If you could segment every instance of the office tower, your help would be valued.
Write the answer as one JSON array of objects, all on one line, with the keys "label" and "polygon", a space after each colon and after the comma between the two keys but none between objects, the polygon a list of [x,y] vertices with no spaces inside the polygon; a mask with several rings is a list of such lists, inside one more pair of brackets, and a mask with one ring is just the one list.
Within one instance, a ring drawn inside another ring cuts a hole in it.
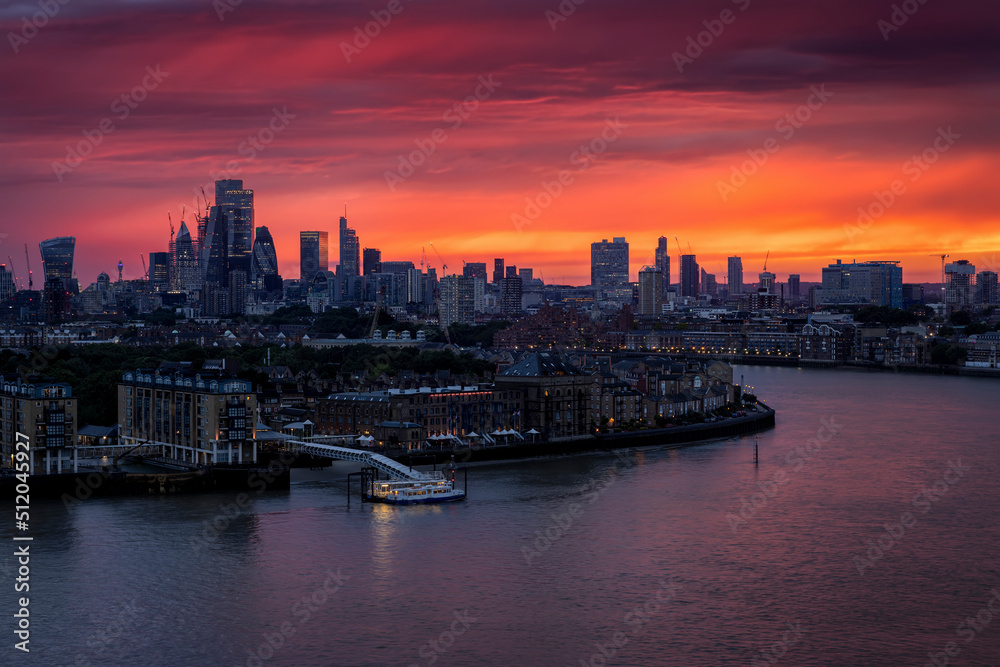
[{"label": "office tower", "polygon": [[518,277],[518,270],[515,265],[511,265],[506,267],[505,272],[505,278],[509,278]]},{"label": "office tower", "polygon": [[973,305],[975,292],[975,267],[967,260],[958,260],[945,266],[946,281],[945,288],[945,302],[948,306],[958,309],[962,309]]},{"label": "office tower", "polygon": [[789,300],[798,300],[800,297],[800,274],[790,274],[788,280]]},{"label": "office tower", "polygon": [[998,296],[998,273],[986,270],[981,272],[977,275],[976,284],[977,303],[983,305],[995,305],[999,303]]},{"label": "office tower", "polygon": [[475,323],[475,287],[476,279],[469,276],[450,275],[441,277],[439,290],[440,296],[439,322],[442,329],[456,323],[471,325]]},{"label": "office tower", "polygon": [[405,274],[410,270],[415,268],[415,267],[412,261],[383,261],[380,263],[381,273]]},{"label": "office tower", "polygon": [[328,233],[324,231],[300,231],[300,282],[311,282],[319,271],[327,272],[329,267],[328,258]]},{"label": "office tower", "polygon": [[0,303],[2,303],[13,297],[16,291],[12,271],[8,271],[5,264],[0,264]]},{"label": "office tower", "polygon": [[697,263],[695,255],[682,255],[680,269],[681,296],[697,298],[700,293],[700,268]]},{"label": "office tower", "polygon": [[278,270],[278,265],[273,237],[266,226],[257,227],[253,250],[250,279],[250,283],[253,289],[273,292],[282,290],[282,280]]},{"label": "office tower", "polygon": [[228,287],[228,276],[230,267],[228,254],[229,246],[227,241],[229,237],[228,224],[228,217],[223,207],[213,207],[214,215],[208,224],[203,255],[203,262],[205,274],[204,283],[210,283],[218,288]]},{"label": "office tower", "polygon": [[707,273],[704,268],[700,268],[700,293],[715,297],[718,291],[717,282],[715,274]]},{"label": "office tower", "polygon": [[815,293],[819,304],[867,304],[900,308],[902,304],[902,271],[898,261],[875,261],[845,264],[838,260],[834,263],[822,269],[822,288]]},{"label": "office tower", "polygon": [[655,260],[655,269],[661,273],[663,284],[663,292],[669,291],[670,287],[670,259],[668,247],[668,239],[664,236],[659,237],[657,247],[654,254]]},{"label": "office tower", "polygon": [[478,278],[485,282],[487,278],[486,262],[469,262],[464,265],[463,270],[463,276]]},{"label": "office tower", "polygon": [[62,282],[65,290],[70,290],[73,277],[73,268],[75,245],[75,237],[58,237],[39,242],[39,248],[43,264],[44,282],[56,279]]},{"label": "office tower", "polygon": [[406,303],[425,303],[425,275],[419,268],[409,268],[405,274],[405,285]]},{"label": "office tower", "polygon": [[525,286],[529,285],[533,279],[533,269],[529,268],[522,268],[518,270],[518,274],[522,280],[522,285]]},{"label": "office tower", "polygon": [[360,274],[361,265],[360,254],[360,243],[355,231],[347,226],[347,220],[346,215],[340,218],[339,232],[340,263],[337,274],[341,284],[342,298],[348,301],[354,301],[359,295],[354,293],[361,287],[356,279]]},{"label": "office tower", "polygon": [[220,212],[226,217],[227,237],[226,235],[227,253],[230,270],[244,270],[248,276],[251,272],[254,223],[253,206],[253,190],[243,189],[243,181],[238,179],[228,179],[215,181],[215,203],[209,216],[214,219],[216,212]]},{"label": "office tower", "polygon": [[163,291],[168,290],[171,284],[170,265],[170,257],[168,252],[153,252],[149,254],[148,281],[155,291]]},{"label": "office tower", "polygon": [[758,292],[770,294],[774,292],[773,291],[776,276],[774,273],[768,271],[764,271],[759,274]]},{"label": "office tower", "polygon": [[505,277],[504,264],[504,258],[494,258],[493,284],[500,284]]},{"label": "office tower", "polygon": [[523,285],[520,277],[515,274],[503,278],[501,282],[500,304],[500,312],[504,315],[515,315],[521,313]]},{"label": "office tower", "polygon": [[171,264],[174,270],[171,277],[173,289],[181,291],[191,291],[199,289],[201,282],[198,261],[193,240],[185,222],[182,221],[174,243],[174,254]]},{"label": "office tower", "polygon": [[250,286],[250,278],[244,270],[240,269],[230,270],[229,279],[228,310],[225,314],[234,313],[242,314],[245,312]]},{"label": "office tower", "polygon": [[659,269],[647,266],[638,274],[639,302],[639,315],[662,315],[663,289],[663,277]]},{"label": "office tower", "polygon": [[367,276],[373,273],[380,272],[381,254],[381,250],[374,248],[363,248],[363,275]]},{"label": "office tower", "polygon": [[615,237],[610,244],[605,238],[600,242],[591,243],[591,283],[595,292],[595,299],[599,301],[612,301],[622,304],[631,302],[632,296],[632,288],[629,282],[629,246],[624,237]]},{"label": "office tower", "polygon": [[908,308],[915,305],[922,305],[925,303],[924,294],[924,289],[923,285],[917,284],[903,284],[901,292],[902,296],[902,308]]},{"label": "office tower", "polygon": [[728,286],[729,296],[733,298],[737,297],[743,293],[743,269],[741,257],[737,256],[728,257]]}]

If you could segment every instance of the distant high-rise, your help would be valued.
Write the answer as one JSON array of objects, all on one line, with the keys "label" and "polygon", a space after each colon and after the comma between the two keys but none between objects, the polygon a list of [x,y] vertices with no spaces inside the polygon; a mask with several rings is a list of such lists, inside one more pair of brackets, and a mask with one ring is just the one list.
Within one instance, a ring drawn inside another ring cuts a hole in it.
[{"label": "distant high-rise", "polygon": [[153,252],[149,254],[148,281],[156,291],[168,290],[171,284],[170,263],[169,252]]},{"label": "distant high-rise", "polygon": [[743,269],[741,257],[737,256],[728,257],[728,289],[730,297],[737,297],[743,293]]},{"label": "distant high-rise", "polygon": [[1000,295],[998,295],[998,274],[993,271],[986,270],[978,273],[976,281],[976,287],[977,303],[984,305],[995,305],[1000,304]]},{"label": "distant high-rise", "polygon": [[764,271],[759,274],[758,292],[770,294],[773,293],[774,284],[777,276],[773,273],[768,271]]},{"label": "distant high-rise", "polygon": [[717,296],[718,290],[716,275],[709,273],[703,268],[700,269],[700,292],[713,297]]},{"label": "distant high-rise", "polygon": [[171,262],[173,272],[171,277],[173,289],[181,291],[191,291],[199,289],[201,284],[201,278],[194,240],[183,220],[174,242],[174,256]]},{"label": "distant high-rise", "polygon": [[214,215],[208,224],[205,241],[203,260],[205,275],[204,283],[210,283],[217,287],[228,287],[228,279],[230,266],[228,253],[229,247],[227,241],[229,237],[228,224],[229,219],[223,207],[213,207]]},{"label": "distant high-rise", "polygon": [[251,272],[254,223],[253,204],[253,190],[243,188],[243,181],[239,179],[228,179],[215,181],[215,204],[209,218],[214,218],[216,211],[221,211],[226,216],[227,230],[226,243],[230,270],[244,270],[248,276]]},{"label": "distant high-rise", "polygon": [[373,273],[380,272],[381,256],[381,250],[374,248],[364,248],[362,253],[363,259],[363,268],[362,275],[367,276]]},{"label": "distant high-rise", "polygon": [[599,301],[611,301],[621,303],[631,302],[632,296],[632,288],[629,282],[629,246],[624,237],[615,237],[610,244],[605,238],[600,242],[591,243],[591,283],[595,291],[595,298]]},{"label": "distant high-rise", "polygon": [[327,272],[329,268],[328,251],[328,231],[300,231],[300,282],[311,282],[319,271]]},{"label": "distant high-rise", "polygon": [[505,270],[505,278],[509,278],[518,277],[518,268],[514,265],[508,265]]},{"label": "distant high-rise", "polygon": [[897,261],[874,261],[845,264],[839,261],[822,269],[822,288],[815,293],[819,303],[832,304],[867,304],[897,308],[902,307],[902,270]]},{"label": "distant high-rise", "polygon": [[680,276],[681,296],[697,298],[700,293],[700,268],[697,263],[695,255],[681,255]]},{"label": "distant high-rise", "polygon": [[504,262],[504,258],[494,258],[493,284],[500,284],[505,277]]},{"label": "distant high-rise", "polygon": [[506,315],[515,315],[520,313],[522,308],[522,297],[523,285],[520,277],[516,275],[504,277],[501,282],[500,307],[501,314]]},{"label": "distant high-rise", "polygon": [[661,272],[654,267],[646,266],[638,275],[639,303],[639,315],[662,315],[663,290],[663,280]]},{"label": "distant high-rise", "polygon": [[463,275],[470,277],[482,279],[485,283],[487,279],[487,271],[485,262],[468,262],[463,268]]},{"label": "distant high-rise", "polygon": [[657,247],[655,251],[655,270],[660,271],[663,281],[663,292],[669,291],[670,287],[670,259],[668,245],[668,239],[664,236],[659,237]]},{"label": "distant high-rise", "polygon": [[800,274],[790,274],[788,281],[789,299],[794,300],[798,300],[800,297]]},{"label": "distant high-rise", "polygon": [[254,243],[251,267],[250,282],[253,289],[271,292],[282,290],[282,281],[278,269],[278,263],[273,238],[266,226],[257,228]]},{"label": "distant high-rise", "polygon": [[73,276],[73,268],[75,245],[75,237],[59,237],[45,240],[39,243],[40,254],[42,258],[44,275],[44,283],[56,279],[62,281],[64,288],[69,291]]},{"label": "distant high-rise", "polygon": [[442,277],[439,284],[440,300],[439,321],[441,327],[447,327],[454,323],[467,324],[475,324],[475,278],[469,276],[449,275]]},{"label": "distant high-rise", "polygon": [[0,264],[0,303],[2,303],[13,297],[16,292],[16,288],[14,283],[12,271],[8,271],[5,264]]},{"label": "distant high-rise", "polygon": [[529,285],[533,279],[533,268],[519,268],[518,273],[519,277],[521,277],[523,286]]},{"label": "distant high-rise", "polygon": [[361,275],[360,243],[354,229],[347,227],[347,217],[343,215],[340,219],[339,231],[340,263],[338,269],[338,276],[340,280],[343,300],[354,300],[355,294],[355,287],[358,282],[356,278]]}]

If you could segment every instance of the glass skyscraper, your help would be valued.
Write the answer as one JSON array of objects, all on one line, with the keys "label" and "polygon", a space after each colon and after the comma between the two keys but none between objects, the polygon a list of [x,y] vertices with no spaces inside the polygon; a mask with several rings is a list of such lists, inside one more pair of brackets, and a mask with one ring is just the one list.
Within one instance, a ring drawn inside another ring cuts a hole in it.
[{"label": "glass skyscraper", "polygon": [[75,246],[75,237],[57,237],[40,242],[39,247],[42,259],[45,282],[55,279],[60,279],[67,290],[73,277],[73,266]]},{"label": "glass skyscraper", "polygon": [[595,290],[595,299],[623,303],[632,302],[632,288],[629,282],[629,246],[624,237],[615,237],[610,244],[605,238],[600,242],[591,243],[591,283]]},{"label": "glass skyscraper", "polygon": [[300,280],[306,282],[314,279],[318,271],[328,271],[329,267],[328,248],[328,231],[300,231]]}]

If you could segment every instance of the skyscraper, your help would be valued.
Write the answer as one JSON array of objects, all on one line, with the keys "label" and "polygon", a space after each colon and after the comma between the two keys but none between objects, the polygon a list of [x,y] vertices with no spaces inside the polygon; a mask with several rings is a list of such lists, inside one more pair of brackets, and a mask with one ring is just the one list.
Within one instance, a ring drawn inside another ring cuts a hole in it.
[{"label": "skyscraper", "polygon": [[520,268],[518,271],[518,275],[521,277],[523,286],[529,285],[533,279],[533,268]]},{"label": "skyscraper", "polygon": [[504,263],[504,258],[494,258],[493,284],[499,285],[505,276]]},{"label": "skyscraper", "polygon": [[75,237],[57,237],[39,242],[39,248],[43,263],[44,279],[46,283],[51,280],[58,279],[63,283],[65,289],[69,291],[73,275],[73,268],[75,245]]},{"label": "skyscraper", "polygon": [[615,237],[610,244],[605,238],[600,242],[591,243],[591,283],[595,291],[595,298],[599,301],[613,301],[619,303],[627,303],[632,301],[632,288],[629,282],[629,246],[624,237]]},{"label": "skyscraper", "polygon": [[759,275],[758,291],[769,294],[773,293],[773,289],[776,278],[774,273],[767,271],[763,271]]},{"label": "skyscraper", "polygon": [[363,248],[363,275],[366,276],[380,271],[381,255],[381,250],[374,248]]},{"label": "skyscraper", "polygon": [[789,300],[798,300],[800,297],[800,274],[790,274],[788,280]]},{"label": "skyscraper", "polygon": [[737,256],[728,257],[728,289],[730,297],[737,297],[743,293],[743,269],[741,257]]},{"label": "skyscraper", "polygon": [[1000,303],[1000,299],[998,299],[998,274],[993,271],[985,270],[977,274],[976,287],[977,303],[984,305],[995,305]]},{"label": "skyscraper", "polygon": [[974,301],[976,267],[967,260],[958,260],[945,266],[946,281],[945,288],[945,303],[953,308],[962,309],[972,305]]},{"label": "skyscraper", "polygon": [[238,179],[216,180],[215,187],[215,205],[209,218],[215,218],[215,210],[221,211],[226,218],[227,228],[226,244],[230,270],[244,270],[249,277],[251,270],[251,263],[254,225],[253,204],[253,190],[243,188],[243,181]]},{"label": "skyscraper", "polygon": [[522,296],[523,288],[521,278],[515,274],[515,275],[504,277],[501,282],[500,307],[501,314],[506,315],[515,315],[520,313],[522,308]]},{"label": "skyscraper", "polygon": [[152,287],[158,291],[163,291],[169,289],[171,285],[170,262],[169,252],[153,252],[149,254],[148,280]]},{"label": "skyscraper", "polygon": [[300,231],[300,279],[303,283],[312,281],[319,271],[327,272],[329,268],[328,255],[328,231]]},{"label": "skyscraper", "polygon": [[647,266],[638,274],[639,302],[639,315],[662,315],[663,281],[661,272],[654,267]]},{"label": "skyscraper", "polygon": [[680,272],[681,296],[697,298],[700,293],[700,268],[697,263],[695,255],[681,255],[681,261]]},{"label": "skyscraper", "polygon": [[715,274],[708,273],[704,268],[700,268],[700,292],[713,297],[717,296],[718,288]]},{"label": "skyscraper", "polygon": [[441,277],[440,284],[440,301],[439,322],[441,327],[447,327],[454,323],[469,324],[475,324],[475,278],[469,276],[449,275]]},{"label": "skyscraper", "polygon": [[360,252],[360,243],[355,231],[347,226],[347,216],[341,216],[339,230],[340,263],[338,270],[338,276],[340,280],[343,300],[351,301],[360,296],[359,292],[360,284],[356,279],[360,274],[361,265]]},{"label": "skyscraper", "polygon": [[201,276],[194,241],[186,224],[183,220],[176,236],[174,246],[174,255],[171,264],[174,269],[172,277],[173,289],[183,291],[191,291],[199,289],[201,284]]},{"label": "skyscraper", "polygon": [[256,229],[256,236],[253,246],[251,269],[251,284],[253,289],[271,292],[282,290],[282,281],[278,269],[278,265],[273,238],[265,225]]},{"label": "skyscraper", "polygon": [[663,281],[663,292],[669,291],[670,287],[670,259],[668,247],[668,239],[664,236],[659,237],[657,247],[655,251],[655,270],[660,271]]},{"label": "skyscraper", "polygon": [[16,291],[12,271],[8,271],[5,264],[0,264],[0,303],[2,303],[13,297]]}]

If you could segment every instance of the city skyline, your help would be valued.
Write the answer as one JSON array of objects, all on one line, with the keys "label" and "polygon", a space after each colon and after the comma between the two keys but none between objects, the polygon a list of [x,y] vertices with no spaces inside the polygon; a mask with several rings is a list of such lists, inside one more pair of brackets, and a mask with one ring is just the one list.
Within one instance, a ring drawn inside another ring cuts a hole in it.
[{"label": "city skyline", "polygon": [[[126,278],[142,276],[139,255],[168,249],[167,210],[193,227],[199,191],[219,178],[241,179],[256,192],[253,222],[271,229],[283,276],[295,276],[297,232],[317,228],[333,233],[345,201],[364,245],[397,260],[415,259],[430,239],[452,267],[497,256],[543,271],[549,282],[587,283],[587,248],[595,239],[625,234],[633,247],[629,276],[655,261],[656,239],[662,234],[692,245],[700,266],[721,277],[728,257],[738,253],[754,275],[769,249],[775,272],[817,282],[820,268],[832,261],[900,260],[913,282],[940,281],[939,253],[990,265],[1000,242],[989,178],[997,137],[987,92],[998,76],[996,44],[981,26],[986,8],[977,3],[927,4],[889,29],[892,7],[855,2],[847,9],[733,3],[731,22],[722,24],[718,8],[682,3],[613,5],[596,2],[554,19],[538,4],[483,8],[409,5],[362,48],[355,45],[356,31],[373,20],[369,7],[224,4],[222,12],[208,3],[149,3],[140,6],[60,4],[59,15],[5,55],[18,65],[0,72],[7,98],[0,191],[8,215],[0,258],[12,255],[20,276],[24,266],[14,250],[56,236],[76,235],[79,279],[86,284],[124,259]],[[612,20],[628,22],[592,50],[585,39]],[[524,47],[516,65],[495,56],[496,46],[514,40]],[[2,16],[5,33],[21,34],[20,10],[12,6]],[[421,45],[434,34],[453,46],[430,54]],[[559,183],[560,170],[569,169],[572,182]]]}]

